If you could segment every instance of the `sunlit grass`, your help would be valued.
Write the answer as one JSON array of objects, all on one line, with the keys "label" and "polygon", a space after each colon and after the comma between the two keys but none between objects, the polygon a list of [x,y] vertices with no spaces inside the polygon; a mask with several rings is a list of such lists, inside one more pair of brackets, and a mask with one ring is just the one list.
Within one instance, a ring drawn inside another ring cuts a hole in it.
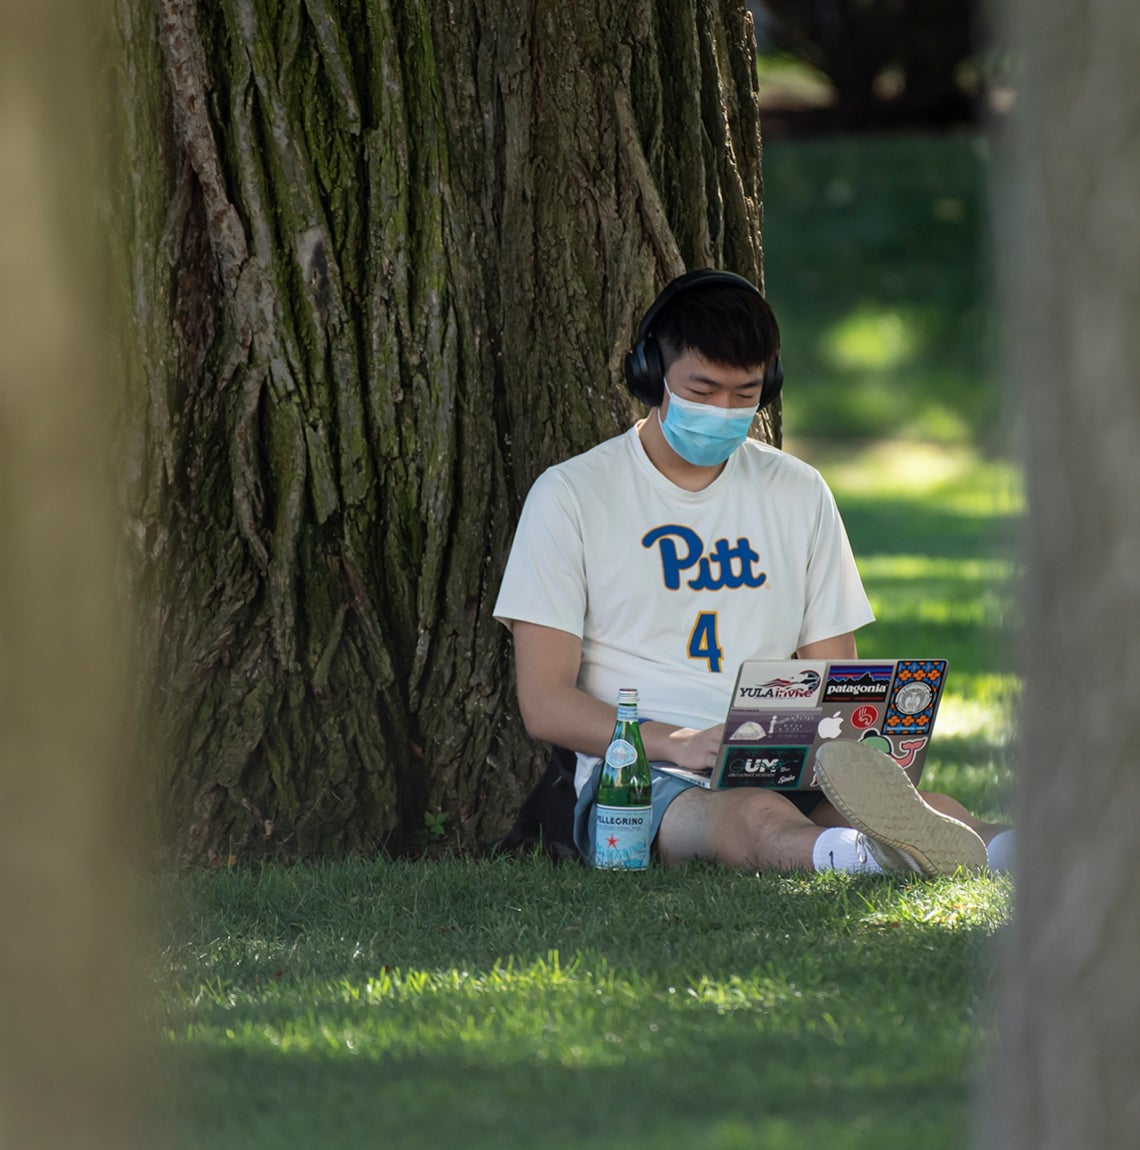
[{"label": "sunlit grass", "polygon": [[1015,709],[1019,702],[1019,680],[1014,675],[993,675],[985,677],[1001,688],[988,698],[980,698],[974,693],[980,676],[960,676],[959,690],[949,692],[940,709],[938,719],[938,739],[962,739],[1002,748],[1008,747],[1015,734]]},{"label": "sunlit grass", "polygon": [[803,61],[785,53],[773,53],[757,55],[757,79],[762,102],[769,107],[782,102],[793,102],[798,106],[825,107],[835,103],[836,93],[831,82],[826,76]]},{"label": "sunlit grass", "polygon": [[1007,918],[1009,884],[993,877],[915,882],[830,875],[756,876],[703,865],[624,876],[532,861],[394,863],[379,861],[171,877],[155,891],[163,957],[157,1025],[166,1043],[165,1067],[181,1084],[175,1145],[254,1148],[288,1144],[349,1146],[403,1146],[671,1148],[830,1145],[862,1147],[957,1147],[966,1135],[970,1081],[989,1035],[986,989],[993,960],[990,940]]},{"label": "sunlit grass", "polygon": [[984,456],[973,446],[899,437],[870,440],[834,440],[788,435],[784,443],[786,450],[813,463],[823,471],[833,489],[848,501],[870,497],[886,497],[892,500],[913,501],[936,497],[937,508],[957,513],[1004,517],[1020,516],[1024,510],[1024,491],[1020,468],[1013,460]]}]

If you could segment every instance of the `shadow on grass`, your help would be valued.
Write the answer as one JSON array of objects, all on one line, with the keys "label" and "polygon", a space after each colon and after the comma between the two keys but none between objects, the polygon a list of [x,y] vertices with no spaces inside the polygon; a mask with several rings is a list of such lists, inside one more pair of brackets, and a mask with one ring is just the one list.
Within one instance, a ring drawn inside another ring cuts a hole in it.
[{"label": "shadow on grass", "polygon": [[657,1148],[955,1146],[963,1140],[969,1083],[988,1038],[985,996],[995,964],[993,937],[1004,919],[1008,886],[984,879],[913,882],[831,875],[755,876],[702,864],[630,877],[536,860],[403,864],[364,861],[183,876],[160,884],[166,986],[157,1024],[169,1040],[159,1068],[180,1094],[177,1146],[256,1149],[263,1146],[542,1147],[547,1150],[593,1145]]},{"label": "shadow on grass", "polygon": [[973,947],[996,927],[991,914],[945,928],[945,908],[996,896],[974,880],[959,887],[950,879],[933,883],[827,875],[750,874],[706,864],[650,869],[631,888],[627,876],[540,860],[495,860],[430,864],[365,861],[170,878],[159,891],[165,928],[158,938],[168,976],[189,991],[201,985],[203,1009],[216,999],[229,1004],[235,992],[252,1002],[277,996],[301,979],[324,985],[343,978],[359,984],[389,969],[488,971],[506,960],[531,966],[554,950],[565,956],[588,954],[612,971],[656,977],[678,986],[707,977],[757,976],[783,970],[805,987],[866,971],[873,949],[851,961],[849,942],[857,937],[863,946],[882,940],[878,924],[886,917],[908,929],[889,938],[892,965],[937,943],[950,968],[971,958]]},{"label": "shadow on grass", "polygon": [[360,1058],[302,1058],[266,1052],[196,1051],[180,1055],[178,1072],[194,1084],[194,1096],[183,1100],[175,1146],[251,1150],[289,1145],[341,1148],[395,1146],[408,1150],[446,1146],[572,1150],[594,1145],[636,1150],[714,1150],[749,1147],[929,1148],[961,1146],[965,1139],[969,1089],[967,1075],[920,1067],[902,1058],[890,1034],[861,1036],[870,1040],[858,1054],[824,1038],[807,1050],[799,1039],[759,1041],[742,1028],[681,1058],[667,1050],[653,1056],[654,1070],[634,1057],[602,1066],[566,1066],[549,1061],[504,1069],[454,1052],[379,1062]]}]

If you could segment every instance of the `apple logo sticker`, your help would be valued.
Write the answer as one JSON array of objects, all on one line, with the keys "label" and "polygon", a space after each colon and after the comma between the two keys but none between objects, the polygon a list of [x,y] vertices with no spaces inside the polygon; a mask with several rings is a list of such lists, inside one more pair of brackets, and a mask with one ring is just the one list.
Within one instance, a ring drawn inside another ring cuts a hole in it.
[{"label": "apple logo sticker", "polygon": [[842,731],[842,725],[841,712],[837,712],[829,717],[825,717],[820,720],[818,727],[818,737],[822,739],[833,739],[839,737]]}]

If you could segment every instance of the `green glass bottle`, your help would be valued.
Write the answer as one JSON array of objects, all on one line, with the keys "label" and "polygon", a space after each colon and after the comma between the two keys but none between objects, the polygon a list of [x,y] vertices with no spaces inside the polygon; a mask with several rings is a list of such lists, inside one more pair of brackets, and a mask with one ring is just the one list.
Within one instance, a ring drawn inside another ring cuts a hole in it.
[{"label": "green glass bottle", "polygon": [[649,865],[652,822],[650,770],[641,737],[637,714],[638,690],[624,687],[619,692],[616,724],[602,766],[594,811],[595,849],[593,866],[609,869],[645,870]]}]

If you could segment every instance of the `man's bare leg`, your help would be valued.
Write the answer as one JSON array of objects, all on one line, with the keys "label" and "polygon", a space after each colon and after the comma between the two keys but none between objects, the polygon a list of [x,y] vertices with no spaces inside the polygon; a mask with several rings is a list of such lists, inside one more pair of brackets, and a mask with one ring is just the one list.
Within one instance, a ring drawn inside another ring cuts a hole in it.
[{"label": "man's bare leg", "polygon": [[668,866],[692,859],[716,861],[728,866],[759,870],[813,870],[813,845],[823,829],[807,818],[785,797],[775,792],[758,790],[735,790],[713,791],[691,788],[678,796],[667,808],[658,832],[657,843],[663,861]]},{"label": "man's bare leg", "polygon": [[666,866],[697,858],[752,870],[808,871],[821,867],[859,872],[915,870],[927,875],[952,873],[960,867],[977,870],[986,865],[987,849],[980,830],[992,837],[1002,829],[973,819],[959,803],[942,795],[930,795],[934,802],[924,802],[895,764],[875,751],[845,748],[841,759],[830,758],[825,786],[840,788],[848,822],[825,796],[808,818],[781,793],[765,790],[686,790],[676,797],[665,812],[657,836],[658,849]]}]

